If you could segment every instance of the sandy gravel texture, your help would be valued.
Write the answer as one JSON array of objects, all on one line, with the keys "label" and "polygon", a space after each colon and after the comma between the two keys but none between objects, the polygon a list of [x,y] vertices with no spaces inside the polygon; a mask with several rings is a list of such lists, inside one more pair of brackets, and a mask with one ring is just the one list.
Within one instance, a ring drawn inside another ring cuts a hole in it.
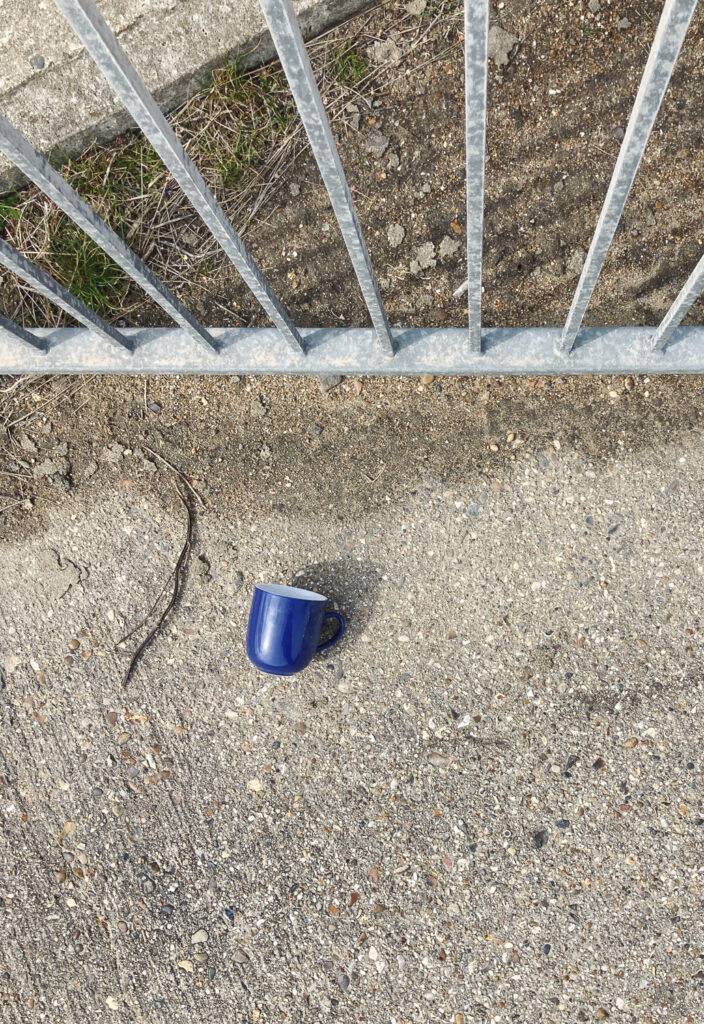
[{"label": "sandy gravel texture", "polygon": [[[699,1021],[702,1014],[702,607],[702,397],[699,381],[671,379],[561,381],[345,381],[326,393],[313,381],[150,381],[97,381],[25,422],[25,462],[59,461],[59,472],[39,481],[34,510],[8,522],[1,549],[0,892],[3,902],[2,998],[7,1021],[278,1021],[452,1022]],[[323,590],[350,621],[343,643],[300,675],[286,680],[260,675],[247,663],[242,646],[251,590],[256,580],[307,583]],[[175,565],[186,525],[168,470],[148,448],[185,470],[207,507],[193,500],[196,540],[180,605],[124,690],[121,677],[141,631],[121,650],[114,644],[143,618]]]}]

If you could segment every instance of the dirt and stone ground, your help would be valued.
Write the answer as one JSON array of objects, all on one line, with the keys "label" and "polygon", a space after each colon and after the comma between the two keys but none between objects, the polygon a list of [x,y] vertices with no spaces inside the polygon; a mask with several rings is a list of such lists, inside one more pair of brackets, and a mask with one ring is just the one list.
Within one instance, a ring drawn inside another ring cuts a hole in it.
[{"label": "dirt and stone ground", "polygon": [[[7,1021],[202,1021],[557,1024],[611,1019],[631,1023],[701,1021],[704,1016],[702,732],[702,387],[699,379],[344,380],[325,390],[313,379],[60,379],[6,384],[3,402],[0,636],[0,894],[3,917],[0,996]],[[446,268],[438,249],[461,214],[461,202],[441,203],[446,178],[427,165],[439,235],[427,237],[428,204],[410,208],[384,178],[390,212],[370,242],[394,254],[386,275],[405,323],[461,322],[461,311],[437,294],[461,283],[461,255]],[[654,160],[666,216],[619,233],[609,286],[594,303],[594,317],[655,315],[685,268],[684,247],[700,210],[672,167]],[[252,585],[259,580],[304,583],[324,591],[350,624],[340,646],[289,680],[260,676],[246,661],[242,642]],[[555,266],[555,285],[537,287],[539,258],[522,277],[515,250],[535,189],[490,204],[489,253],[507,247],[486,294],[488,322],[560,322],[574,279]],[[563,187],[539,231],[571,231],[569,250],[588,235],[617,145],[607,134],[615,120],[560,132],[576,160],[584,129],[609,153],[583,146],[591,177]],[[123,674],[144,628],[117,647],[151,607],[176,563],[187,526],[170,462],[193,486],[194,545],[179,605],[124,687]],[[522,42],[495,90],[512,84],[524,117],[536,111],[526,84],[552,21],[535,22],[532,5],[507,3],[496,15]],[[613,30],[611,61],[641,61],[655,4],[601,4],[632,27]],[[299,318],[322,323],[332,308],[346,318],[356,308],[330,272],[329,290],[290,285]],[[312,186],[302,206],[307,171],[278,192],[279,242],[269,259],[285,264],[282,228],[318,202]],[[670,239],[664,278],[641,298],[626,289],[649,261],[647,247]],[[373,128],[390,140],[383,157],[358,154],[379,175],[403,139],[389,116]],[[334,242],[289,269],[335,265]],[[564,43],[564,75],[574,71],[568,32],[549,36]],[[409,268],[430,241],[437,266]],[[614,71],[608,99],[636,78]],[[680,79],[689,109],[701,98]],[[685,117],[677,131],[695,133],[699,122]],[[395,247],[394,222],[411,235]],[[447,99],[447,124],[462,107]],[[522,148],[538,144],[522,127]],[[417,128],[419,148],[433,131]]]}]

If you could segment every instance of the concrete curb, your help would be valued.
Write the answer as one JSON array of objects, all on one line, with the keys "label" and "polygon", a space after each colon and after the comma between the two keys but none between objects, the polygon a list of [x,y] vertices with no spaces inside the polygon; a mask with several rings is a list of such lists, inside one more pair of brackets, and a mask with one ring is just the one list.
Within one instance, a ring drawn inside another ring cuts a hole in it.
[{"label": "concrete curb", "polygon": [[[0,110],[30,141],[56,163],[79,154],[95,142],[104,143],[135,126],[53,4],[41,4],[39,9],[23,0],[0,0],[3,21],[0,36]],[[206,83],[209,72],[238,55],[248,67],[264,64],[276,55],[257,0],[100,0],[99,7],[163,110],[172,111]],[[294,0],[305,38],[317,35],[370,6],[377,0]],[[0,154],[0,194],[25,183],[24,177]]]}]

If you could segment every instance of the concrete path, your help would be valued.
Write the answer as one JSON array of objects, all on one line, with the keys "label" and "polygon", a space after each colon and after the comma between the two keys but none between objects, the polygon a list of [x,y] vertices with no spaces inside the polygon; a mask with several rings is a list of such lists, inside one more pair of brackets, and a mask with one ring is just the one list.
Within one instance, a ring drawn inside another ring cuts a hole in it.
[{"label": "concrete path", "polygon": [[[74,156],[95,141],[104,141],[133,125],[52,0],[29,3],[25,0],[0,0],[0,111],[42,151]],[[249,55],[247,63],[259,63],[271,59],[274,53],[257,0],[99,0],[98,6],[163,109],[172,109],[203,83],[208,71],[240,53]],[[306,36],[316,34],[367,6],[370,0],[294,0]],[[0,157],[0,189],[18,180],[4,157]]]},{"label": "concrete path", "polygon": [[[2,985],[5,1021],[204,1021],[525,1022],[699,1020],[704,1002],[704,956],[701,930],[704,742],[702,738],[702,398],[696,381],[594,382],[455,383],[416,389],[413,382],[366,382],[359,397],[351,383],[317,398],[306,382],[259,382],[151,382],[162,410],[151,418],[150,444],[181,464],[203,490],[208,509],[196,507],[196,545],[182,603],[125,690],[120,681],[130,653],[114,645],[144,615],[174,564],[184,536],[184,515],[161,464],[139,452],[141,383],[111,383],[109,445],[92,399],[73,415],[54,414],[53,444],[68,425],[75,486],[45,507],[44,524],[2,544],[0,883],[3,907]],[[243,640],[251,588],[258,579],[309,583],[333,596],[350,620],[342,645],[288,681],[258,675],[244,659]]]}]

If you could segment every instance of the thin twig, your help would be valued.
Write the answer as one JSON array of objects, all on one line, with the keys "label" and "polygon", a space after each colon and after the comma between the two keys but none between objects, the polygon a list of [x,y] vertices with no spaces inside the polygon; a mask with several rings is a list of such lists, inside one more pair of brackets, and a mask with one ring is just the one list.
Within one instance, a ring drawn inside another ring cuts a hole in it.
[{"label": "thin twig", "polygon": [[176,466],[147,445],[141,446],[154,457],[158,459],[172,470],[186,486],[198,501],[202,508],[206,508],[206,504],[200,494],[193,486],[183,472],[179,470]]},{"label": "thin twig", "polygon": [[[27,499],[23,498],[22,499],[15,501],[12,503],[1,508],[0,509],[0,514],[4,513],[13,508],[19,505],[23,505],[26,500]],[[1,497],[10,497],[4,495]]]},{"label": "thin twig", "polygon": [[22,416],[6,424],[8,430],[11,430],[22,422],[35,416],[41,411],[51,407],[62,400],[68,394],[71,398],[90,384],[91,378],[87,378],[77,385],[74,381],[60,392],[58,396],[53,396],[41,403],[34,409]]},{"label": "thin twig", "polygon": [[118,649],[147,623],[149,619],[155,611],[168,587],[173,576],[169,576],[165,582],[162,588],[151,607],[142,620],[138,623],[124,636],[114,645],[114,650]]},{"label": "thin twig", "polygon": [[[154,627],[138,647],[132,657],[123,681],[123,688],[126,687],[140,659],[147,648],[161,629],[177,602],[181,592],[183,573],[189,557],[192,545],[193,529],[193,520],[189,504],[180,490],[175,488],[187,514],[187,528],[185,541],[174,570],[171,577],[173,581],[173,589],[171,597],[165,609]],[[124,639],[132,635],[130,632]]]}]

